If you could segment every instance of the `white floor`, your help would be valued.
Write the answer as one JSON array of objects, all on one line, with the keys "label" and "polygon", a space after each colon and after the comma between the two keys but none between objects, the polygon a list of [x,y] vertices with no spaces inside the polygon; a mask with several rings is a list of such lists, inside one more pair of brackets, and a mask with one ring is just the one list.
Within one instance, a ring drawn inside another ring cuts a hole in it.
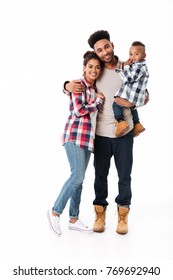
[{"label": "white floor", "polygon": [[[5,269],[5,275],[12,272],[14,268],[19,266],[28,267],[28,265],[46,267],[59,264],[60,266],[73,264],[77,265],[82,262],[83,266],[88,265],[97,265],[103,267],[102,262],[108,266],[118,264],[134,265],[138,263],[144,265],[149,262],[151,267],[161,262],[172,263],[168,266],[171,270],[173,258],[173,246],[172,199],[173,195],[172,182],[173,151],[172,146],[172,136],[166,138],[160,134],[160,125],[164,125],[165,131],[169,131],[170,123],[159,122],[157,127],[155,121],[143,116],[145,109],[140,114],[147,129],[144,133],[134,140],[134,160],[132,176],[132,203],[129,218],[129,234],[122,236],[115,232],[117,220],[116,209],[114,199],[117,192],[117,173],[112,160],[109,176],[109,205],[107,210],[106,229],[104,233],[95,233],[88,235],[68,230],[68,205],[61,217],[62,236],[59,238],[53,235],[49,227],[46,215],[47,209],[53,205],[61,187],[69,173],[69,167],[64,150],[59,141],[57,146],[57,135],[55,135],[56,122],[45,130],[43,123],[38,133],[36,125],[30,128],[31,136],[26,133],[25,127],[13,139],[11,133],[9,139],[1,138],[1,168],[2,172],[1,176],[0,205],[1,227],[0,238],[1,248],[0,252],[2,268]],[[92,202],[94,197],[93,185],[94,179],[93,156],[92,156],[87,171],[82,196],[80,217],[83,222],[92,227],[94,220],[94,214]],[[155,106],[151,103],[147,108],[152,110]],[[5,279],[10,279],[10,275]]]},{"label": "white floor", "polygon": [[[109,205],[107,209],[106,228],[105,233],[98,233],[86,234],[68,230],[68,205],[61,217],[61,225],[63,233],[60,238],[56,237],[52,232],[49,227],[46,215],[47,209],[52,206],[58,192],[69,171],[63,148],[59,146],[57,164],[61,157],[61,165],[56,166],[57,172],[52,165],[47,162],[47,170],[41,171],[43,163],[39,162],[40,167],[37,168],[38,162],[33,160],[26,175],[26,170],[20,169],[21,174],[16,174],[19,170],[17,166],[13,166],[14,170],[11,174],[6,174],[6,182],[4,180],[3,198],[1,202],[1,207],[3,207],[3,214],[1,218],[5,226],[1,229],[2,239],[1,237],[2,245],[1,253],[3,258],[10,258],[12,262],[17,259],[19,262],[28,259],[48,260],[51,259],[65,261],[69,260],[83,261],[87,260],[91,261],[111,259],[118,260],[173,260],[173,243],[172,238],[173,234],[172,211],[172,187],[170,169],[163,169],[163,165],[158,165],[155,152],[157,149],[153,146],[145,153],[141,152],[143,143],[151,142],[149,132],[147,132],[135,139],[134,150],[134,163],[132,177],[132,185],[133,195],[131,209],[129,216],[129,233],[123,236],[119,235],[115,232],[117,220],[116,207],[114,201],[115,194],[117,193],[117,177],[113,160],[111,167],[109,177]],[[93,188],[94,172],[92,164],[94,160],[92,156],[86,175],[82,196],[80,217],[83,222],[92,227],[94,219],[94,213],[92,202],[94,195]],[[156,163],[157,168],[153,167]],[[8,186],[4,186],[7,182]]]},{"label": "white floor", "polygon": [[[109,179],[109,205],[107,210],[106,229],[104,233],[96,233],[86,234],[68,230],[68,205],[61,217],[62,236],[58,237],[53,234],[49,227],[46,215],[47,209],[52,206],[58,192],[59,182],[63,182],[67,174],[68,167],[65,157],[65,153],[62,147],[59,151],[63,165],[57,167],[57,186],[47,182],[56,181],[50,179],[52,174],[48,166],[48,173],[38,173],[35,178],[32,174],[25,178],[22,174],[23,182],[17,177],[13,186],[13,180],[9,175],[10,186],[4,189],[1,204],[1,222],[4,226],[1,229],[1,261],[5,276],[9,279],[12,274],[13,270],[19,267],[26,269],[32,267],[47,268],[56,267],[63,268],[68,266],[75,267],[104,269],[106,274],[107,266],[121,266],[125,267],[134,266],[159,266],[164,272],[164,276],[168,273],[169,276],[172,265],[173,257],[173,246],[172,199],[172,185],[166,170],[151,170],[154,162],[152,156],[150,161],[146,164],[149,155],[142,153],[137,156],[136,153],[140,153],[142,138],[147,142],[147,131],[136,140],[134,155],[134,167],[132,177],[132,183],[133,195],[132,204],[129,216],[129,233],[123,236],[119,235],[115,232],[117,220],[116,208],[114,202],[114,198],[117,187],[117,178],[113,162],[110,170]],[[81,220],[92,227],[94,219],[94,213],[92,204],[92,200],[94,196],[93,189],[93,173],[92,158],[89,165],[84,185],[81,204]],[[137,167],[141,159],[141,169]],[[104,279],[110,279],[105,274]],[[36,166],[33,160],[33,166]]]}]

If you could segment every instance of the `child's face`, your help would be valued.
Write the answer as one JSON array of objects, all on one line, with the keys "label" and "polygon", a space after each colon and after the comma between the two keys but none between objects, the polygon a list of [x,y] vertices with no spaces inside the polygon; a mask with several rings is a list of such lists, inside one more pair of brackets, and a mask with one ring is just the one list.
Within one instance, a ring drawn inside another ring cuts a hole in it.
[{"label": "child's face", "polygon": [[144,47],[140,46],[131,46],[130,50],[129,51],[129,57],[132,61],[133,62],[138,62],[144,59],[146,56]]},{"label": "child's face", "polygon": [[85,75],[86,80],[90,83],[93,84],[94,82],[98,77],[101,72],[101,67],[100,62],[96,59],[90,59],[87,63],[83,68]]}]

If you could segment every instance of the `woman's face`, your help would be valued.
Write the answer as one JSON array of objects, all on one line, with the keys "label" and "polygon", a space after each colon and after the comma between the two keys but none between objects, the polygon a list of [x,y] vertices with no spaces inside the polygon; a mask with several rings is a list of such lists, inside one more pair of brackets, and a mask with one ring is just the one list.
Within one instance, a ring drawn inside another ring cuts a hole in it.
[{"label": "woman's face", "polygon": [[95,83],[94,82],[98,77],[101,72],[101,66],[99,60],[95,59],[91,59],[87,62],[86,66],[83,67],[84,72],[86,80],[91,84]]}]

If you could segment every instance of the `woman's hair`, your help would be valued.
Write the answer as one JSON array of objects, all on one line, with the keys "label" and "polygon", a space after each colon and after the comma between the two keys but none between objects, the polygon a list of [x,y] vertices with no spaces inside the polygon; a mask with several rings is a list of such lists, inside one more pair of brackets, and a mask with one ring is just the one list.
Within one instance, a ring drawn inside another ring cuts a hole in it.
[{"label": "woman's hair", "polygon": [[108,39],[106,40],[110,41],[110,36],[108,32],[109,31],[102,30],[100,30],[95,32],[89,37],[88,42],[89,46],[94,49],[94,44],[98,41],[104,39]]},{"label": "woman's hair", "polygon": [[83,56],[84,59],[83,64],[85,67],[86,65],[87,64],[89,60],[94,59],[98,60],[100,64],[101,68],[101,70],[104,66],[104,64],[96,54],[94,51],[89,51],[85,52],[85,54]]}]

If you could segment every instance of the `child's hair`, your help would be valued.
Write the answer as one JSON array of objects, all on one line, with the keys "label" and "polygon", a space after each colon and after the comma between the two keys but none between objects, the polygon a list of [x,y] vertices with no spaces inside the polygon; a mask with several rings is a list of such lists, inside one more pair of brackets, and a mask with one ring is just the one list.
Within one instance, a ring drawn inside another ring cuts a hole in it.
[{"label": "child's hair", "polygon": [[144,47],[145,50],[145,46],[142,42],[138,41],[134,41],[131,46],[140,46]]},{"label": "child's hair", "polygon": [[98,41],[102,39],[106,39],[110,41],[110,36],[108,32],[104,30],[100,30],[95,32],[89,37],[88,42],[89,46],[92,48],[94,48],[94,44]]},{"label": "child's hair", "polygon": [[99,62],[102,69],[104,66],[103,62],[101,61],[99,57],[98,57],[94,51],[87,51],[83,56],[84,59],[83,64],[85,67],[86,65],[87,64],[89,60],[93,59],[97,59]]}]

